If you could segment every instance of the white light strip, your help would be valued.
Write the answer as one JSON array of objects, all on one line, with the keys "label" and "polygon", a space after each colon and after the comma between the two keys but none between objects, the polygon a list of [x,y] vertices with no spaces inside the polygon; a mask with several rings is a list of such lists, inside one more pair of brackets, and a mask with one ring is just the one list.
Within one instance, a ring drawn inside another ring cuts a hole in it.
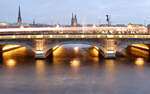
[{"label": "white light strip", "polygon": [[[16,31],[79,31],[83,30],[83,28],[87,31],[98,30],[103,30],[101,31],[106,30],[116,30],[121,27],[94,27],[96,28],[91,27],[45,27],[33,28],[35,27],[29,28],[25,28],[21,27],[19,28],[0,28],[0,32],[9,32],[13,31],[11,32]],[[128,27],[123,27],[126,28]]]},{"label": "white light strip", "polygon": [[20,45],[13,45],[15,46],[11,46],[5,47],[4,46],[3,51],[9,50],[14,48],[21,47]]},{"label": "white light strip", "polygon": [[149,48],[141,46],[138,45],[138,46],[135,44],[131,45],[134,47],[137,47],[149,50]]},{"label": "white light strip", "polygon": [[108,54],[114,54],[116,52],[112,51],[107,51]]}]

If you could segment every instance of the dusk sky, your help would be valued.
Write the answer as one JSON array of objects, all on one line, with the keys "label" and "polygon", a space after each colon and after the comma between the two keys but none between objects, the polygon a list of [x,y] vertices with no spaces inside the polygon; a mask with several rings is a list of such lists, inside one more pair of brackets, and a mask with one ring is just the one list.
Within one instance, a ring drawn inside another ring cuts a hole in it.
[{"label": "dusk sky", "polygon": [[106,19],[105,15],[107,14],[111,14],[111,20],[112,24],[128,24],[130,21],[131,23],[144,24],[145,21],[148,25],[150,22],[150,0],[19,0],[1,0],[0,3],[0,22],[7,22],[12,23],[17,21],[19,2],[21,5],[21,9],[23,22],[26,23],[32,23],[32,20],[35,19],[37,24],[38,23],[54,24],[58,23],[59,24],[70,24],[72,13],[73,12],[77,14],[78,21],[81,25],[82,23],[91,24],[99,24],[106,23],[105,19]]}]

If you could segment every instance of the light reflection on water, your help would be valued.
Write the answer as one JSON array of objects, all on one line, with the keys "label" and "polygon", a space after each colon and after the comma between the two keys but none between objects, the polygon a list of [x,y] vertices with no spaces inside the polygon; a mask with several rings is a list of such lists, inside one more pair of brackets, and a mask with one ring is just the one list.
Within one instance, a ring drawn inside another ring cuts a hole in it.
[{"label": "light reflection on water", "polygon": [[[32,93],[30,94],[41,94],[44,92],[47,94],[51,93],[54,94],[93,94],[116,94],[116,92],[118,92],[117,94],[137,94],[140,92],[144,91],[149,93],[150,81],[149,82],[150,74],[150,63],[146,62],[146,60],[142,58],[137,58],[134,60],[129,60],[124,58],[122,59],[103,59],[96,57],[90,57],[86,52],[82,52],[86,54],[77,56],[73,54],[66,57],[54,57],[52,61],[46,60],[35,60],[32,58],[26,57],[31,53],[24,48],[20,48],[20,49],[8,52],[9,54],[4,53],[3,55],[4,57],[2,67],[0,67],[0,92],[4,94],[26,94],[30,92]],[[66,49],[59,48],[61,49],[55,53],[63,53],[60,51],[66,52]],[[76,53],[79,54],[83,51],[81,50]],[[74,50],[72,47],[72,52],[74,52]]]},{"label": "light reflection on water", "polygon": [[76,59],[73,59],[70,63],[71,67],[76,68],[78,68],[80,65],[80,60],[75,58]]},{"label": "light reflection on water", "polygon": [[138,67],[142,67],[145,63],[145,62],[144,58],[136,58],[135,63]]},{"label": "light reflection on water", "polygon": [[13,59],[8,59],[5,63],[7,67],[12,68],[16,66],[16,61]]},{"label": "light reflection on water", "polygon": [[45,66],[45,61],[43,60],[36,60],[36,72],[41,75],[44,74],[46,65]]},{"label": "light reflection on water", "polygon": [[114,70],[115,66],[115,61],[112,59],[108,59],[110,60],[105,60],[105,66],[107,70],[107,71],[112,72]]}]

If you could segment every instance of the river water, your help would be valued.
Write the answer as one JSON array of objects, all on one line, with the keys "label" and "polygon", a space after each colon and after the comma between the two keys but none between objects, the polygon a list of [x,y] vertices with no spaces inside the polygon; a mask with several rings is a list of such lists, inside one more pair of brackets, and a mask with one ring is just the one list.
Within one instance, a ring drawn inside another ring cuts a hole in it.
[{"label": "river water", "polygon": [[[3,53],[3,62],[0,63],[0,94],[150,94],[150,62],[149,62],[143,58],[138,57],[133,59],[125,58],[107,59],[103,59],[96,57],[91,57],[87,54],[85,50],[79,49],[78,48],[74,49],[68,47],[60,51],[58,55],[54,55],[53,60],[47,59],[49,60],[35,60],[33,57],[34,54],[25,48],[23,47],[18,49],[11,51]],[[78,52],[74,52],[75,49]]]}]

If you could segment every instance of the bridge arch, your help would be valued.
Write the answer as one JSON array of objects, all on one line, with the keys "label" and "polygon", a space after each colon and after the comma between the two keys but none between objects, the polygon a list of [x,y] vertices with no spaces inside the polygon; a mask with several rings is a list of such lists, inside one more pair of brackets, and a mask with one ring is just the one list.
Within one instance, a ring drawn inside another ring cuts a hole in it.
[{"label": "bridge arch", "polygon": [[70,44],[77,44],[90,45],[91,47],[95,46],[100,49],[100,51],[104,52],[104,46],[103,45],[105,44],[97,42],[95,41],[96,42],[91,41],[77,40],[71,40],[69,41],[60,41],[50,44],[45,45],[47,46],[45,52],[45,56],[47,56],[47,52],[58,46],[60,46]]},{"label": "bridge arch", "polygon": [[24,47],[25,47],[30,50],[34,53],[35,53],[34,47],[31,45],[26,43],[16,42],[0,42],[0,45],[10,45],[8,44],[13,45],[18,45]]},{"label": "bridge arch", "polygon": [[117,52],[120,52],[127,48],[129,46],[133,44],[150,44],[150,41],[147,40],[143,41],[144,40],[136,41],[131,41],[133,40],[129,41],[131,40],[124,42],[119,45],[117,45]]}]

